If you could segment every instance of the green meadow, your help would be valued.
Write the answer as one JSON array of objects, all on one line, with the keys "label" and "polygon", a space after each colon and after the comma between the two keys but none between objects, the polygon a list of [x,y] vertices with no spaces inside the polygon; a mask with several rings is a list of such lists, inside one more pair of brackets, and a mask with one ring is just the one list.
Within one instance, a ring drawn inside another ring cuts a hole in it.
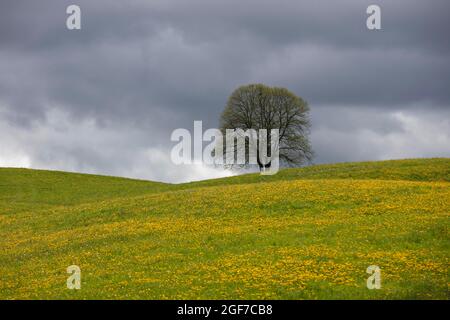
[{"label": "green meadow", "polygon": [[[303,168],[284,169],[272,177],[252,174],[181,184],[171,184],[104,176],[37,170],[0,168],[0,299],[448,299],[449,269],[450,158],[438,158],[316,165]],[[67,269],[72,264],[81,268],[81,290],[71,290],[66,287]],[[381,288],[370,290],[365,286],[369,275],[365,270],[372,265],[380,266]]]}]

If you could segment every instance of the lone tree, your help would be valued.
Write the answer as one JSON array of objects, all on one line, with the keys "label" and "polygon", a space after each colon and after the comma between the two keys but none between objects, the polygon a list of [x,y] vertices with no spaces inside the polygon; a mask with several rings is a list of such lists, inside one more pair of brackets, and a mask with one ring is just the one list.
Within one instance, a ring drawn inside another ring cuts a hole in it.
[{"label": "lone tree", "polygon": [[[280,163],[289,166],[298,166],[306,162],[311,162],[313,154],[308,137],[310,124],[309,117],[309,107],[305,101],[288,90],[284,88],[276,87],[269,87],[262,84],[252,84],[241,86],[232,93],[222,114],[220,120],[220,130],[224,136],[227,129],[240,129],[244,130],[253,129],[257,131],[265,128],[269,134],[271,129],[279,129],[279,140],[278,142]],[[257,161],[260,171],[270,167],[271,163],[265,163],[259,158],[260,135],[256,144],[258,148],[257,157]],[[270,136],[261,143],[267,146],[266,152],[270,157]],[[250,144],[247,137],[245,148]],[[249,156],[246,156],[246,165],[248,165]],[[234,152],[236,152],[236,143]],[[222,151],[226,154],[226,150]]]}]

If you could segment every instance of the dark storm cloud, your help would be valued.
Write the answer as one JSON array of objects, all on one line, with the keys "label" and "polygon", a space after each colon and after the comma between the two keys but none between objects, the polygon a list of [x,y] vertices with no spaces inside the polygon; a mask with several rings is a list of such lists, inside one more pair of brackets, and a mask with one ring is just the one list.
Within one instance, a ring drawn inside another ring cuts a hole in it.
[{"label": "dark storm cloud", "polygon": [[[364,147],[347,152],[344,145],[329,147],[324,134],[345,135],[347,140],[365,128],[379,137],[396,137],[400,134],[411,134],[403,127],[409,120],[395,112],[406,112],[418,116],[425,110],[439,118],[450,106],[450,44],[446,31],[450,29],[449,2],[444,0],[367,1],[363,0],[267,1],[154,0],[150,1],[64,1],[58,0],[24,1],[3,1],[0,5],[0,123],[8,124],[8,132],[19,130],[17,135],[9,135],[4,148],[25,154],[32,165],[63,168],[70,166],[74,170],[133,175],[172,180],[182,179],[182,174],[166,166],[166,175],[145,174],[145,161],[167,162],[170,132],[177,127],[192,128],[192,120],[203,120],[206,128],[215,126],[228,96],[235,87],[250,82],[259,82],[286,87],[305,98],[311,104],[317,161],[324,162],[364,157],[390,157],[376,148],[358,155]],[[382,7],[382,30],[374,32],[365,29],[366,7],[373,2]],[[76,3],[82,8],[82,31],[70,31],[65,28],[66,6]],[[28,131],[42,148],[30,147]],[[448,124],[440,122],[440,128],[449,135]],[[71,127],[65,134],[64,127],[58,129],[58,122]],[[328,120],[341,118],[338,124]],[[89,132],[90,137],[83,135],[83,130]]]},{"label": "dark storm cloud", "polygon": [[[450,46],[448,38],[443,31],[448,29],[449,25],[447,14],[449,7],[448,1],[444,0],[423,1],[419,0],[402,0],[398,1],[382,0],[375,2],[383,8],[383,32],[368,37],[368,31],[364,28],[366,16],[362,13],[374,1],[362,0],[351,0],[331,1],[327,0],[305,1],[282,0],[275,2],[271,0],[248,0],[244,2],[238,0],[220,1],[198,0],[185,1],[173,0],[147,1],[90,1],[85,0],[75,2],[82,6],[85,17],[84,23],[89,32],[78,39],[85,41],[102,37],[124,39],[124,37],[139,38],[168,27],[181,30],[189,40],[198,43],[205,42],[213,42],[219,39],[232,38],[239,34],[246,34],[266,40],[270,44],[280,44],[305,42],[310,43],[324,43],[328,45],[363,47],[374,45],[385,47],[413,47],[417,49],[448,53]],[[11,1],[4,6],[12,15],[4,14],[3,25],[14,31],[6,33],[6,38],[23,45],[18,36],[24,37],[28,44],[57,44],[65,35],[57,29],[66,19],[58,14],[74,1],[46,0],[40,2],[24,1]]]}]

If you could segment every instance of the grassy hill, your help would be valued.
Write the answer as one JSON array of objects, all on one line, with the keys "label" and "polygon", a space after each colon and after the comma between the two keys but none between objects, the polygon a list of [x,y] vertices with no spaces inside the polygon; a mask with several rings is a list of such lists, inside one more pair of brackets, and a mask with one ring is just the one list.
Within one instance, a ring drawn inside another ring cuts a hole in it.
[{"label": "grassy hill", "polygon": [[51,171],[24,169],[0,168],[0,214],[11,213],[16,213],[23,210],[49,208],[60,205],[66,206],[112,199],[120,197],[128,197],[162,191],[166,189],[168,185],[163,183],[103,176]]},{"label": "grassy hill", "polygon": [[[208,299],[233,298],[237,299],[282,298],[288,299],[357,298],[366,299],[403,298],[448,299],[448,274],[450,186],[450,159],[418,159],[314,166],[305,168],[284,170],[273,176],[248,175],[176,185],[100,176],[22,169],[0,169],[0,298],[8,299],[53,298],[61,299],[118,298],[133,299],[138,298],[161,299],[171,298]],[[82,274],[82,290],[67,290],[66,285],[66,267],[74,264],[80,266]],[[366,267],[377,264],[381,269],[382,285],[381,290],[368,290],[366,286]]]}]

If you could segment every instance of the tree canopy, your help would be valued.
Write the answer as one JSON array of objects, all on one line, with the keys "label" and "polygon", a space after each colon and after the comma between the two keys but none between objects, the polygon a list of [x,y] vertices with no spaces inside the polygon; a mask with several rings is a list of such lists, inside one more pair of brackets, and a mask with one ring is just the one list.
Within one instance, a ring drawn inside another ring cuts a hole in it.
[{"label": "tree canopy", "polygon": [[[266,129],[269,134],[272,129],[279,129],[279,159],[282,164],[293,166],[298,166],[304,163],[312,160],[313,153],[311,147],[308,136],[310,127],[309,112],[309,108],[306,101],[284,88],[278,87],[271,87],[261,84],[252,84],[239,87],[232,93],[222,114],[220,120],[220,129],[224,135],[227,129],[240,129],[245,130],[252,129],[257,130]],[[260,170],[265,167],[270,167],[270,163],[266,164],[262,163],[258,156],[258,164]],[[270,150],[270,136],[265,141],[268,150]],[[260,138],[258,137],[257,146],[259,146]]]}]

